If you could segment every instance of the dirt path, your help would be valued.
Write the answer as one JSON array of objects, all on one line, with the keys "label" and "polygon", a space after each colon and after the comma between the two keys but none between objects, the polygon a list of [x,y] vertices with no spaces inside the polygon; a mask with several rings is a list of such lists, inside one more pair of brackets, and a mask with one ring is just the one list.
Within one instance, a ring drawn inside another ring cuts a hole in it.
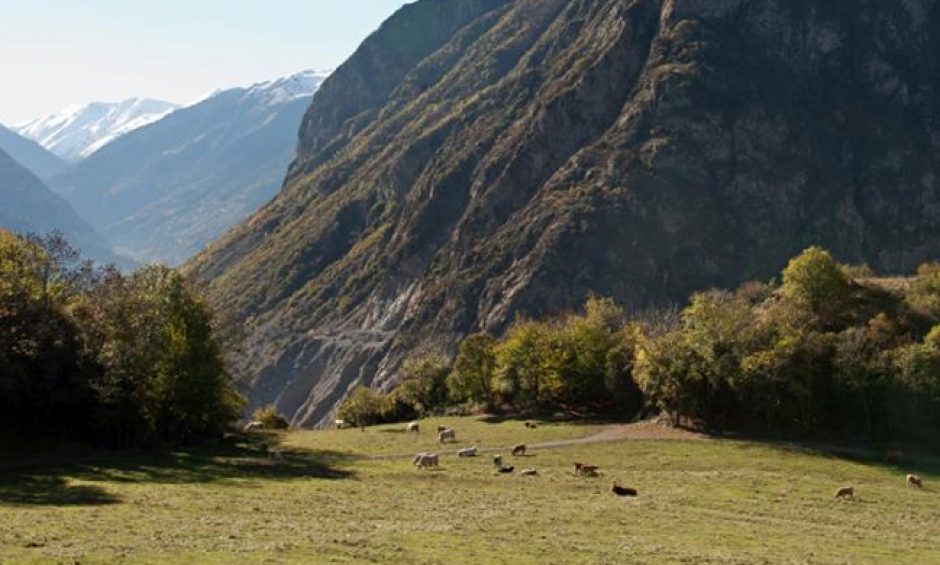
[{"label": "dirt path", "polygon": [[[611,442],[655,440],[659,441],[692,440],[706,440],[711,438],[705,435],[651,421],[629,424],[618,424],[605,426],[593,434],[585,437],[526,444],[528,450],[549,449],[577,445]],[[409,458],[414,457],[414,453],[401,454],[363,455],[358,457],[367,460],[383,460]],[[478,449],[478,453],[491,453],[508,452],[512,446],[502,447],[482,447]],[[441,451],[441,456],[456,455],[452,452]]]}]

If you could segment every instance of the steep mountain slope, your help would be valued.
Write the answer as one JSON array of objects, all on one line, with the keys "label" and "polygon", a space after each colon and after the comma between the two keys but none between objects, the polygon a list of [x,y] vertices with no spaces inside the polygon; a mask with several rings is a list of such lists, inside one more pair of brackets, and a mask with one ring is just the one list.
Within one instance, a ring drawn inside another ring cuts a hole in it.
[{"label": "steep mountain slope", "polygon": [[54,114],[17,125],[14,129],[20,134],[36,141],[53,153],[66,161],[75,162],[93,153],[120,136],[158,120],[177,108],[175,104],[162,101],[135,98],[116,103],[95,103],[68,107]]},{"label": "steep mountain slope", "polygon": [[14,160],[4,150],[0,151],[0,227],[21,233],[36,233],[42,235],[57,230],[61,231],[72,245],[80,249],[84,255],[105,263],[123,263],[121,259],[115,256],[101,236],[80,219],[64,199],[50,190],[32,173]]},{"label": "steep mountain slope", "polygon": [[122,252],[143,262],[160,261],[173,264],[183,261],[269,200],[278,191],[295,149],[298,124],[325,74],[310,71],[277,80],[219,92],[192,106],[178,110],[159,121],[120,138],[50,182],[51,186],[67,197],[75,209]]},{"label": "steep mountain slope", "polygon": [[63,171],[68,164],[44,148],[37,143],[18,134],[0,125],[0,149],[40,178],[47,178]]},{"label": "steep mountain slope", "polygon": [[537,315],[574,307],[590,292],[611,296],[633,307],[683,298],[691,291],[774,274],[785,259],[809,244],[824,244],[846,261],[865,262],[885,272],[903,272],[940,253],[940,1],[931,0],[521,0],[452,2],[423,0],[402,9],[377,32],[323,86],[304,119],[299,153],[280,196],[201,255],[187,268],[211,281],[216,300],[237,307],[251,328],[239,369],[255,377],[250,393],[255,404],[273,401],[299,425],[320,423],[355,383],[388,386],[403,356],[423,348],[452,353],[460,337],[474,330],[502,331],[517,313]]}]

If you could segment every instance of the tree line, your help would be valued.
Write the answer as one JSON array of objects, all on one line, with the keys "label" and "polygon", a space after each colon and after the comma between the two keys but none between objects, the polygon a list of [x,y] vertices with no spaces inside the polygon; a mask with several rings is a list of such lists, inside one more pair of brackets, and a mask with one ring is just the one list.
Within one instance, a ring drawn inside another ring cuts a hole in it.
[{"label": "tree line", "polygon": [[404,362],[397,387],[386,394],[358,387],[341,407],[338,415],[356,423],[374,423],[419,416],[455,405],[521,411],[549,410],[631,417],[662,413],[678,424],[709,430],[746,430],[778,435],[840,435],[875,441],[893,439],[922,440],[940,429],[940,265],[925,264],[912,279],[874,280],[868,268],[839,265],[828,251],[814,246],[789,261],[778,282],[749,282],[734,291],[714,290],[693,294],[682,311],[669,309],[630,317],[611,299],[589,298],[583,312],[541,320],[518,319],[500,339],[482,332],[465,338],[452,361],[441,355],[421,355]]},{"label": "tree line", "polygon": [[220,431],[238,417],[243,402],[232,385],[219,340],[215,316],[196,287],[177,272],[164,266],[147,266],[127,275],[112,267],[100,268],[85,260],[58,234],[24,237],[0,229],[0,426],[6,434],[67,434],[119,446],[180,443]]}]

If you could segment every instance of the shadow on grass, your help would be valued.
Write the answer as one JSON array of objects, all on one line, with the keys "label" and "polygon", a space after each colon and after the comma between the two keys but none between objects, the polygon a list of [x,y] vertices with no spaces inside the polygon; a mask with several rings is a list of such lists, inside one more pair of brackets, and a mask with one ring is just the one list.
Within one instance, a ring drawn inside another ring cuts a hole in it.
[{"label": "shadow on grass", "polygon": [[25,505],[84,506],[113,504],[120,501],[119,497],[96,485],[71,485],[66,477],[40,473],[38,474],[0,474],[0,504]]},{"label": "shadow on grass", "polygon": [[508,422],[517,422],[523,427],[525,422],[531,422],[537,425],[552,424],[564,424],[574,426],[593,426],[607,424],[624,424],[631,423],[633,420],[597,417],[580,417],[575,415],[563,414],[545,414],[532,413],[528,414],[486,414],[478,417],[478,421],[489,424],[498,424]]},{"label": "shadow on grass", "polygon": [[[321,479],[336,480],[351,477],[353,472],[345,468],[350,459],[348,455],[330,451],[281,448],[278,435],[260,434],[202,446],[192,450],[157,453],[95,451],[77,456],[72,449],[57,453],[44,453],[35,461],[26,460],[0,465],[0,505],[45,505],[58,506],[115,504],[121,499],[105,489],[107,483],[142,484],[196,484],[232,481],[273,481],[303,479]],[[4,462],[12,458],[1,457]]]},{"label": "shadow on grass", "polygon": [[926,451],[919,449],[903,450],[903,456],[887,457],[889,450],[875,446],[848,443],[844,444],[803,441],[774,440],[765,438],[758,438],[736,437],[756,447],[761,446],[788,453],[842,460],[873,467],[878,467],[900,474],[913,473],[940,477],[940,453]]}]

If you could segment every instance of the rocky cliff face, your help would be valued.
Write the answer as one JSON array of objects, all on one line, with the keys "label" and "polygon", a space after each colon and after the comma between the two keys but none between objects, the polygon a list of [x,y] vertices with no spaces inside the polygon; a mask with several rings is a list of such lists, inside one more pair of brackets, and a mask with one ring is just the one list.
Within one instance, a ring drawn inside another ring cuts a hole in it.
[{"label": "rocky cliff face", "polygon": [[931,0],[423,0],[400,10],[324,85],[304,119],[298,155],[282,193],[256,215],[203,253],[188,269],[212,280],[215,298],[237,307],[251,324],[242,368],[254,376],[253,402],[274,402],[298,424],[318,424],[354,384],[389,385],[402,358],[417,349],[453,350],[460,337],[474,330],[502,331],[517,313],[536,315],[576,306],[592,291],[634,306],[684,298],[690,291],[776,273],[785,259],[809,244],[827,245],[844,261],[865,262],[886,272],[903,272],[940,253],[940,90],[940,2]]}]

